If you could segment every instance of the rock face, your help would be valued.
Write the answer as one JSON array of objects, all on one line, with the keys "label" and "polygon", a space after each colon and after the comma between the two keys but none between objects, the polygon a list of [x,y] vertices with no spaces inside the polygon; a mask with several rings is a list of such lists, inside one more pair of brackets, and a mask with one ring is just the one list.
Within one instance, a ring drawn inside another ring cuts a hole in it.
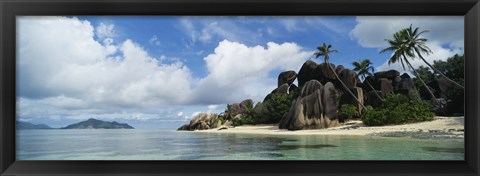
[{"label": "rock face", "polygon": [[376,82],[375,78],[372,76],[367,76],[363,82],[361,84],[361,88],[366,92],[370,91],[373,89],[367,84],[370,83],[374,88],[374,86]]},{"label": "rock face", "polygon": [[[378,107],[382,104],[382,100],[377,96],[373,90],[369,91],[365,94],[365,105],[368,105],[374,107]],[[384,98],[381,91],[376,91],[377,94],[382,98]]]},{"label": "rock face", "polygon": [[248,108],[251,104],[253,107],[253,101],[250,99],[246,99],[239,103],[235,103],[230,105],[228,105],[229,112],[225,114],[226,119],[230,119],[238,115],[244,114],[248,112]]},{"label": "rock face", "polygon": [[301,88],[307,81],[314,79],[317,80],[320,80],[320,73],[316,72],[316,69],[318,65],[313,61],[311,60],[307,60],[302,66],[297,76],[298,78],[298,83]]},{"label": "rock face", "polygon": [[375,78],[380,78],[393,79],[401,74],[398,71],[394,70],[388,70],[390,71],[386,71],[378,72],[374,73]]},{"label": "rock face", "polygon": [[358,112],[361,112],[362,108],[363,109],[361,105],[364,104],[364,96],[362,88],[358,87],[354,87],[349,89],[355,96],[356,97],[358,97],[358,99],[360,102],[360,103],[355,100],[355,99],[350,93],[346,92],[343,94],[342,95],[340,101],[340,106],[344,104],[349,104],[354,105],[357,109]]},{"label": "rock face", "polygon": [[[336,89],[332,83],[328,82],[328,83],[324,85],[322,92],[322,97],[323,97],[322,101],[323,105],[323,115],[331,120],[336,120],[337,116],[337,112],[339,104],[339,99],[338,101],[337,95],[339,94]],[[327,124],[330,125],[338,125],[336,124]],[[330,127],[332,126],[328,126],[326,127]]]},{"label": "rock face", "polygon": [[399,77],[404,78],[411,78],[410,75],[406,74],[408,73],[404,73]]},{"label": "rock face", "polygon": [[296,130],[325,128],[332,127],[340,125],[339,124],[336,114],[338,103],[336,92],[335,88],[333,84],[329,82],[324,86],[317,80],[311,80],[306,82],[296,100],[294,100],[290,109],[283,117],[279,124],[280,129]]},{"label": "rock face", "polygon": [[453,83],[449,82],[446,78],[442,77],[437,77],[439,78],[435,78],[433,82],[429,85],[436,90],[438,90],[436,95],[435,93],[435,96],[438,98],[442,98],[446,99],[447,97],[447,93],[448,89],[455,86]]},{"label": "rock face", "polygon": [[292,85],[297,76],[297,73],[295,71],[291,70],[289,71],[285,71],[280,73],[278,77],[278,81],[277,86],[279,87],[286,83],[288,84],[288,86]]},{"label": "rock face", "polygon": [[88,120],[73,124],[67,126],[60,129],[133,129],[133,127],[125,123],[120,123],[113,121],[114,122],[109,122],[95,119],[93,118],[88,119]]},{"label": "rock face", "polygon": [[[357,84],[357,79],[358,81],[357,75],[355,72],[349,69],[336,69],[342,71],[338,72],[337,73],[341,81],[346,85],[348,89],[354,88]],[[337,80],[336,82],[335,80],[335,86],[345,92],[343,85]]]},{"label": "rock face", "polygon": [[382,94],[386,95],[388,93],[393,92],[393,88],[392,81],[385,78],[381,78],[379,79],[378,79],[377,83],[378,91],[379,89],[382,93]]},{"label": "rock face", "polygon": [[272,93],[283,94],[287,94],[289,90],[289,84],[287,83],[283,83],[285,84],[280,85],[278,88],[273,91],[272,92]]},{"label": "rock face", "polygon": [[404,95],[409,96],[412,91],[415,90],[415,86],[413,81],[409,78],[405,77],[401,77],[401,79],[396,85],[395,83],[394,92],[396,93],[400,93]]},{"label": "rock face", "polygon": [[336,71],[337,75],[341,75],[339,74],[345,70],[345,67],[342,65],[338,65],[335,70],[335,73]]},{"label": "rock face", "polygon": [[[320,63],[322,64],[318,64],[317,68],[317,72],[318,72],[322,73],[320,74],[321,79],[319,80],[322,84],[326,84],[328,82],[334,82],[336,79],[334,72],[332,70],[326,63]],[[330,63],[330,65],[333,69],[334,70],[336,70],[336,66],[335,65]]]},{"label": "rock face", "polygon": [[215,128],[219,128],[222,124],[221,120],[219,120],[219,116],[217,114],[213,114],[201,113],[200,114],[195,117],[195,118],[191,120],[189,124],[184,125],[176,130],[180,130],[193,131],[196,130],[203,130]]},{"label": "rock face", "polygon": [[[379,107],[382,103],[381,99],[378,98],[375,94],[376,91],[380,96],[380,97],[385,98],[386,94],[391,92],[398,93],[409,96],[412,91],[416,89],[410,77],[407,73],[400,74],[397,70],[390,70],[386,71],[374,73],[374,76],[367,76],[361,85],[362,90],[363,89],[365,105],[369,105],[373,107]],[[373,86],[374,90],[368,85],[367,81]]]},{"label": "rock face", "polygon": [[[316,64],[314,61],[308,60],[302,65],[302,66],[297,76],[298,80],[299,87],[301,87],[308,81],[312,80],[316,80],[323,84],[327,82],[332,82],[336,79],[334,73],[328,65],[324,63],[320,64]],[[335,69],[335,65],[331,64],[332,68]]]},{"label": "rock face", "polygon": [[[277,88],[276,88],[269,93],[264,99],[263,102],[265,102],[271,98],[272,94],[286,94],[290,91],[288,83],[285,83],[283,84]],[[293,85],[294,86],[296,87],[297,86]],[[298,90],[298,87],[297,88]]]}]

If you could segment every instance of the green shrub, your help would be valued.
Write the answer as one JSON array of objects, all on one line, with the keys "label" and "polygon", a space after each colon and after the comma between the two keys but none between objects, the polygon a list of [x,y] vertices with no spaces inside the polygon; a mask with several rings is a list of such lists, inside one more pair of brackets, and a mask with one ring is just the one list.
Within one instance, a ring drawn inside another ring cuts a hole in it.
[{"label": "green shrub", "polygon": [[257,121],[255,121],[259,124],[266,124],[277,123],[280,121],[284,114],[288,112],[292,104],[292,103],[294,96],[293,94],[272,94],[271,98],[265,102],[263,104],[262,110],[260,114],[255,114]]},{"label": "green shrub", "polygon": [[430,104],[417,98],[410,98],[400,94],[387,94],[386,98],[382,105],[378,108],[370,110],[367,109],[362,120],[365,125],[375,126],[391,124],[400,124],[416,122],[423,121],[428,121],[433,120],[434,114],[431,110]]},{"label": "green shrub", "polygon": [[277,123],[280,121],[284,114],[288,112],[290,108],[295,95],[293,94],[272,94],[270,99],[265,102],[261,103],[257,103],[254,108],[251,106],[249,106],[247,112],[243,114],[241,119],[232,119],[232,126],[238,126],[248,124],[252,125],[259,124],[268,124]]},{"label": "green shrub", "polygon": [[357,108],[353,105],[347,104],[343,104],[340,108],[339,112],[338,113],[339,119],[345,120],[344,119],[360,118],[360,114],[358,113]]},{"label": "green shrub", "polygon": [[246,124],[252,125],[257,124],[254,119],[255,118],[249,117],[244,117],[237,119],[233,119],[232,121],[232,125],[235,126],[248,125]]}]

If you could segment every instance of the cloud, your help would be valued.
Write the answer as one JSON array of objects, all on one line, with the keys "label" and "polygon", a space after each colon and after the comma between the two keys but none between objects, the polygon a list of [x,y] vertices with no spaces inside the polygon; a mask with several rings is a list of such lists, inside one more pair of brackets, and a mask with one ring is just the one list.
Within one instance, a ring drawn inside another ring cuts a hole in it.
[{"label": "cloud", "polygon": [[161,43],[158,39],[156,35],[153,35],[149,40],[149,42],[151,45],[160,46]]},{"label": "cloud", "polygon": [[[130,40],[126,40],[118,45],[113,45],[111,39],[100,42],[95,40],[94,35],[107,36],[104,29],[113,30],[109,27],[98,27],[94,30],[93,26],[87,21],[83,21],[76,18],[58,17],[19,17],[18,22],[18,79],[19,95],[44,114],[53,115],[45,111],[59,112],[57,115],[62,115],[63,109],[66,115],[72,116],[84,113],[102,114],[115,112],[121,109],[144,111],[145,109],[180,104],[184,104],[186,95],[190,94],[191,71],[182,63],[177,61],[170,64],[161,63],[158,59],[152,57],[138,44]],[[32,107],[21,106],[24,110]]]},{"label": "cloud", "polygon": [[[279,43],[269,42],[264,45],[248,46],[242,43],[226,40],[220,41],[212,53],[202,53],[206,55],[203,60],[208,74],[204,77],[195,77],[187,66],[178,58],[162,55],[158,58],[152,57],[141,45],[130,39],[114,42],[108,31],[115,31],[115,25],[101,24],[95,28],[89,21],[66,17],[19,17],[17,32],[18,36],[17,57],[17,85],[18,89],[17,112],[22,119],[33,119],[80,120],[93,117],[105,120],[125,119],[139,121],[191,118],[198,112],[221,112],[227,103],[233,103],[249,98],[259,101],[276,87],[277,76],[280,71],[293,69],[298,70],[311,53],[295,43]],[[155,43],[160,40],[154,36]]]},{"label": "cloud", "polygon": [[[429,32],[422,35],[423,38],[427,38],[428,40],[426,44],[431,48],[434,53],[428,56],[424,55],[425,59],[432,64],[434,60],[444,60],[458,53],[463,53],[464,44],[464,24],[463,17],[459,16],[448,16],[436,17],[427,16],[421,17],[417,16],[413,17],[406,16],[400,17],[386,17],[362,16],[356,18],[357,24],[350,33],[351,37],[357,41],[359,45],[363,47],[383,49],[388,46],[384,39],[390,39],[394,33],[401,29],[412,25],[421,29],[419,30],[429,30]],[[387,62],[386,62],[379,66],[377,70],[385,70],[394,69],[403,70],[401,64],[393,64],[389,66]],[[411,62],[415,68],[421,65],[427,66],[421,60],[416,59]],[[385,58],[387,59],[391,56],[389,52],[388,54],[384,54]]]},{"label": "cloud", "polygon": [[108,24],[100,23],[95,29],[95,33],[97,37],[101,39],[106,38],[110,38],[115,36],[114,29],[114,25],[112,24]]},{"label": "cloud", "polygon": [[454,43],[453,47],[463,47],[464,31],[464,25],[463,16],[445,16],[423,17],[419,16],[411,17],[406,16],[404,17],[386,17],[364,16],[356,17],[357,24],[351,32],[351,36],[356,39],[360,45],[364,47],[377,48],[386,47],[387,43],[383,40],[391,38],[393,34],[402,28],[409,27],[411,23],[414,27],[418,27],[422,30],[428,30],[431,31],[422,35],[430,41],[435,41],[441,44],[445,44]]},{"label": "cloud", "polygon": [[[249,28],[245,28],[244,26],[234,22],[236,20],[242,20],[234,17],[182,17],[180,20],[180,29],[183,30],[186,35],[190,37],[191,44],[190,42],[187,46],[187,48],[197,41],[204,43],[208,43],[226,40],[250,44],[255,44],[259,42],[264,42],[261,38],[262,34],[257,32],[256,30],[252,30]],[[197,20],[200,18],[202,20]]]},{"label": "cloud", "polygon": [[288,32],[299,31],[299,30],[303,30],[303,28],[301,28],[297,25],[298,23],[298,21],[293,18],[298,18],[296,17],[286,17],[281,20],[280,21],[282,25],[283,25]]},{"label": "cloud", "polygon": [[257,45],[257,46],[250,47],[240,43],[224,40],[219,43],[218,47],[215,48],[214,53],[210,54],[204,58],[209,75],[201,79],[198,86],[193,92],[192,102],[212,104],[237,102],[247,98],[252,98],[257,101],[261,100],[267,94],[276,87],[276,77],[269,77],[269,73],[273,71],[298,70],[308,57],[311,56],[311,52],[304,51],[301,47],[294,43],[287,43],[279,44],[272,42],[267,43],[266,47]]},{"label": "cloud", "polygon": [[177,115],[179,117],[183,116],[183,112],[178,112]]},{"label": "cloud", "polygon": [[198,35],[194,26],[193,22],[188,18],[184,17],[179,20],[180,22],[181,28],[186,34],[190,36],[191,41],[195,42],[197,39],[197,35]]}]

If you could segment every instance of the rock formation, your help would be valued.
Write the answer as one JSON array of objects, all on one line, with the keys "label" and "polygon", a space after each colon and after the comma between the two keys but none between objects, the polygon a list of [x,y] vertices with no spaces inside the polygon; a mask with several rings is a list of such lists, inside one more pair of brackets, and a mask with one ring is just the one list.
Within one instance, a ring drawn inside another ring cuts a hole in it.
[{"label": "rock formation", "polygon": [[225,115],[226,119],[232,119],[237,116],[240,115],[248,113],[248,111],[249,107],[253,106],[253,101],[250,99],[246,99],[239,103],[235,103],[230,105],[228,105],[227,110],[228,108],[228,112],[225,112]]},{"label": "rock formation", "polygon": [[390,79],[390,80],[395,78],[396,77],[400,75],[400,73],[398,71],[394,70],[391,70],[387,71],[383,71],[374,73],[374,77],[377,78],[383,78]]},{"label": "rock formation", "polygon": [[183,130],[190,131],[199,130],[203,130],[217,128],[221,127],[223,125],[219,115],[215,114],[200,113],[200,114],[195,117],[195,118],[191,120],[189,124],[186,124],[176,130]]},{"label": "rock formation", "polygon": [[292,85],[297,76],[297,73],[295,71],[291,70],[289,71],[285,71],[280,73],[278,77],[278,81],[277,86],[279,87],[286,83],[288,84],[288,86]]},{"label": "rock formation", "polygon": [[365,95],[364,102],[365,100],[365,105],[367,105],[371,106],[375,108],[381,106],[382,102],[382,100],[376,95],[374,91],[383,99],[384,97],[381,91],[375,90],[369,90]]},{"label": "rock formation", "polygon": [[324,86],[317,80],[311,80],[306,82],[296,100],[294,100],[290,109],[283,117],[279,124],[280,129],[296,130],[309,129],[327,128],[329,127],[338,126],[339,124],[336,114],[338,103],[336,96],[337,91],[332,83],[328,82]]},{"label": "rock formation", "polygon": [[[277,88],[276,88],[269,93],[264,99],[263,102],[265,102],[269,100],[271,98],[272,94],[286,94],[290,91],[288,83],[285,83],[283,84]],[[292,85],[296,87],[293,83]]]},{"label": "rock formation", "polygon": [[383,95],[387,95],[385,94],[389,93],[393,92],[393,88],[392,81],[388,79],[384,78],[381,78],[377,80],[377,83],[375,87],[376,89],[381,91]]},{"label": "rock formation", "polygon": [[[309,60],[307,60],[302,66],[297,76],[298,80],[299,87],[303,87],[304,84],[308,81],[312,80],[316,80],[323,84],[327,82],[332,82],[336,79],[334,73],[327,64],[323,63],[321,64],[317,64],[313,61]],[[331,64],[332,68],[335,69],[335,65]]]},{"label": "rock formation", "polygon": [[[340,79],[346,86],[349,89],[354,88],[357,84],[357,79],[358,81],[357,75],[353,70],[347,69],[336,69],[340,71],[338,72],[337,73]],[[344,92],[346,92],[346,91],[344,87],[340,82],[340,81],[336,80],[335,83],[335,87],[336,87]],[[340,65],[339,67],[344,67]]]},{"label": "rock formation", "polygon": [[361,104],[365,104],[363,96],[364,97],[362,88],[358,87],[353,87],[349,89],[355,96],[356,97],[360,97],[358,98],[360,102],[360,103],[355,100],[355,99],[351,94],[347,93],[342,94],[341,98],[340,99],[340,104],[339,102],[340,107],[344,104],[349,104],[354,105],[357,109],[358,112],[361,112],[362,108]]},{"label": "rock formation", "polygon": [[394,92],[396,93],[400,93],[407,96],[410,96],[412,91],[415,90],[415,86],[413,81],[408,77],[402,75],[399,82],[395,84],[394,88]]}]

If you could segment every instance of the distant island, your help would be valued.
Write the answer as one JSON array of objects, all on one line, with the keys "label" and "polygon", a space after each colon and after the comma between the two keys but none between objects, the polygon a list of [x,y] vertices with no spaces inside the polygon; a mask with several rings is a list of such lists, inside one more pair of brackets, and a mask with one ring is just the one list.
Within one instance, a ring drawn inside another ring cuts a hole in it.
[{"label": "distant island", "polygon": [[33,124],[28,122],[22,121],[18,121],[17,119],[16,124],[16,129],[21,130],[38,129],[53,129],[53,128],[45,124]]},{"label": "distant island", "polygon": [[88,120],[73,124],[67,126],[59,129],[134,129],[133,127],[125,123],[119,123],[115,121],[111,122],[104,121],[95,119],[93,118],[88,119]]}]

